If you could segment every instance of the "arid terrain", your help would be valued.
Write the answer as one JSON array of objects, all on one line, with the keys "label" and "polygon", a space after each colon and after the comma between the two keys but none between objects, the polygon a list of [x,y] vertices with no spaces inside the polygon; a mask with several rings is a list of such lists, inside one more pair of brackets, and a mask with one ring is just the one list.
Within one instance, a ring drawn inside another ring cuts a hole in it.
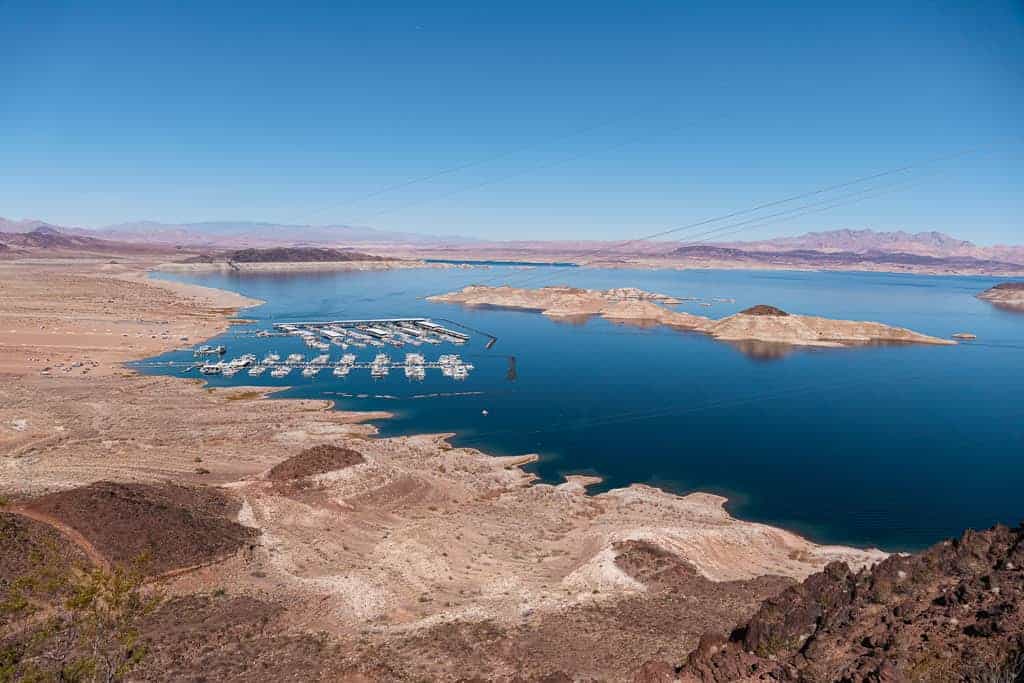
[{"label": "arid terrain", "polygon": [[[678,679],[688,683],[747,681],[1019,681],[1024,673],[1024,616],[1019,608],[1024,597],[1024,528],[997,527],[985,532],[965,532],[960,538],[939,544],[916,556],[893,556],[869,570],[854,572],[840,563],[828,566],[825,571],[765,602],[751,620],[741,626],[728,638],[707,636],[682,666]],[[650,671],[675,670],[665,662],[647,665]]]},{"label": "arid terrain", "polygon": [[[957,596],[956,572],[969,571],[986,593],[972,598],[989,617],[972,612],[970,632],[946,628],[941,647],[956,653],[943,670],[958,671],[968,653],[1020,649],[1018,625],[992,588],[1019,594],[1019,559],[998,549],[930,560],[888,560],[873,574],[859,574],[887,558],[880,551],[816,545],[790,532],[731,518],[719,496],[697,493],[680,497],[642,484],[588,496],[593,477],[571,477],[561,485],[538,484],[521,467],[532,455],[500,458],[449,445],[444,434],[379,439],[367,421],[388,415],[336,411],[324,400],[270,400],[257,388],[208,389],[195,380],[141,376],[121,364],[214,335],[243,307],[258,303],[230,293],[144,279],[147,262],[76,262],[10,262],[0,265],[2,383],[0,387],[0,589],[15,597],[41,565],[48,577],[22,606],[8,600],[0,634],[5,668],[16,678],[76,650],[40,621],[72,593],[52,577],[78,576],[76,567],[141,567],[143,594],[161,597],[131,621],[146,650],[126,677],[130,680],[600,680],[724,680],[719,671],[754,671],[736,626],[764,622],[778,607],[836,581],[863,582],[898,572],[880,605],[902,594],[899,572],[929,567],[928,591],[947,585]],[[850,671],[866,650],[884,665],[885,637],[821,657],[828,665],[790,663],[790,642],[771,633],[761,639],[783,649],[759,670],[774,681],[794,671]],[[667,298],[622,288],[600,299],[612,306],[671,304]],[[760,306],[744,314],[756,318],[788,318],[779,310]],[[808,632],[805,623],[783,621],[785,632]],[[866,619],[881,619],[878,606],[856,612]],[[832,628],[847,638],[849,617]],[[984,579],[986,562],[995,562],[999,571]]]},{"label": "arid terrain", "polygon": [[[69,256],[75,248],[94,253],[165,253],[185,257],[165,260],[189,260],[207,262],[203,267],[193,265],[191,270],[230,269],[227,257],[242,270],[366,269],[388,267],[409,267],[428,259],[480,262],[501,260],[543,263],[562,262],[597,268],[808,270],[913,273],[919,274],[1024,276],[1024,247],[1012,245],[982,246],[941,233],[839,229],[756,241],[688,242],[636,239],[620,242],[545,240],[491,241],[461,237],[397,232],[352,225],[291,225],[246,221],[179,224],[139,221],[92,229],[56,225],[40,220],[13,220],[0,218],[0,258],[32,256],[59,243]],[[245,255],[249,252],[279,250],[277,257]],[[338,251],[336,260],[325,257],[323,251]],[[307,250],[307,260],[302,260],[301,250]],[[355,253],[367,256],[353,261]]]},{"label": "arid terrain", "polygon": [[1008,282],[1001,283],[979,294],[979,298],[990,302],[997,306],[1013,310],[1024,311],[1024,282]]},{"label": "arid terrain", "polygon": [[772,306],[759,305],[719,320],[672,310],[664,306],[679,302],[665,295],[627,288],[600,291],[560,286],[526,289],[470,285],[460,291],[428,297],[429,301],[461,304],[471,306],[491,306],[539,311],[552,318],[570,319],[597,315],[616,322],[644,325],[655,324],[708,334],[716,339],[733,342],[752,342],[796,346],[832,347],[885,343],[905,343],[950,345],[956,342],[925,335],[902,328],[871,322],[837,320],[803,315],[793,315]]},{"label": "arid terrain", "polygon": [[[538,485],[519,467],[533,456],[502,458],[448,446],[444,434],[378,439],[365,421],[387,415],[341,413],[323,401],[267,400],[259,389],[208,390],[194,380],[140,376],[120,363],[199,341],[225,328],[240,307],[257,303],[232,294],[143,279],[145,263],[80,262],[9,262],[1,266],[3,382],[0,392],[0,490],[5,506],[4,562],[11,562],[29,546],[57,540],[61,558],[112,568],[137,556],[168,598],[144,624],[153,662],[185,679],[216,669],[236,679],[256,675],[240,652],[259,648],[268,667],[287,665],[297,679],[363,675],[352,680],[510,679],[570,670],[604,680],[622,680],[647,659],[668,656],[681,661],[705,631],[727,633],[733,622],[751,615],[761,600],[839,559],[861,567],[885,558],[882,552],[818,546],[786,531],[733,519],[722,509],[723,498],[701,494],[679,497],[643,485],[587,496],[588,477],[572,478],[560,486]],[[206,616],[190,630],[177,627],[168,612],[193,609]],[[288,659],[295,649],[316,648],[321,657]],[[137,678],[162,678],[142,663]],[[187,647],[195,638],[210,644],[202,653]],[[256,618],[260,629],[233,628]]]}]

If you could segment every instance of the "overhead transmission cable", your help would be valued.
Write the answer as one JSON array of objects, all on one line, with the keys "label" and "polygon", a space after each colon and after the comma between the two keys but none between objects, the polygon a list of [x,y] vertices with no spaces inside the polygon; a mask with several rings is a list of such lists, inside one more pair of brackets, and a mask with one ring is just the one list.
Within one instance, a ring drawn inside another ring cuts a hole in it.
[{"label": "overhead transmission cable", "polygon": [[428,182],[473,168],[486,165],[515,155],[525,151],[578,137],[599,129],[637,118],[650,111],[652,107],[644,107],[623,116],[610,118],[575,130],[569,133],[515,147],[506,151],[480,159],[465,162],[385,186],[369,192],[336,202],[331,203],[307,215],[305,219],[307,222],[313,218],[326,212],[378,197],[392,192]]},{"label": "overhead transmission cable", "polygon": [[[829,193],[837,190],[896,175],[905,174],[912,170],[963,157],[977,152],[981,148],[971,147],[953,154],[934,157],[921,162],[913,163],[829,185],[750,207],[686,224],[669,228],[595,249],[565,258],[580,260],[608,254],[636,243],[696,229],[733,218],[757,213],[766,209],[804,199]],[[805,209],[812,205],[806,205],[771,215],[770,217],[782,216],[790,212]],[[768,218],[760,215],[740,223],[745,224]],[[537,278],[535,274],[523,281],[527,282]],[[549,273],[543,273],[540,277],[547,277]],[[727,227],[734,227],[741,224],[734,224]]]}]

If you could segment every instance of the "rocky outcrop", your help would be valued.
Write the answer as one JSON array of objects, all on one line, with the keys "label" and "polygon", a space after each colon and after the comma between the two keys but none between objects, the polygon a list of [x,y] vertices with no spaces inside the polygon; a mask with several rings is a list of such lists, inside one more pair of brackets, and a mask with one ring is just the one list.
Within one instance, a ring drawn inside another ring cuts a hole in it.
[{"label": "rocky outcrop", "polygon": [[365,458],[359,452],[349,448],[326,444],[321,444],[305,450],[298,454],[272,467],[267,474],[267,479],[274,481],[285,481],[305,477],[313,476],[347,468],[365,462]]},{"label": "rocky outcrop", "polygon": [[978,295],[978,298],[988,301],[998,306],[1016,310],[1024,311],[1024,282],[1004,282],[996,285]]},{"label": "rocky outcrop", "polygon": [[236,263],[293,263],[371,261],[381,261],[386,260],[380,257],[348,250],[329,248],[305,247],[274,247],[261,249],[253,248],[242,249],[213,254],[206,254],[186,259],[184,263],[214,263],[222,261]]},{"label": "rocky outcrop", "polygon": [[[913,343],[911,344],[950,345],[956,342],[918,333],[911,330],[875,322],[839,320],[812,316],[757,312],[752,314],[745,311],[712,323],[705,331],[717,339],[725,341],[754,341],[803,346],[834,347],[857,345]],[[772,307],[754,307],[759,310],[770,309],[779,310]]]},{"label": "rocky outcrop", "polygon": [[[917,555],[894,555],[870,569],[853,572],[844,564],[836,562],[801,583],[766,601],[750,620],[727,637],[707,634],[672,679],[689,683],[743,681],[1020,681],[1024,675],[1024,527],[1013,529],[999,526],[984,532],[967,531],[960,538],[943,542]],[[639,680],[657,668],[653,663],[637,674]]]},{"label": "rocky outcrop", "polygon": [[758,316],[786,317],[790,314],[774,306],[759,304],[744,310],[740,314]]},{"label": "rocky outcrop", "polygon": [[949,345],[955,342],[922,334],[906,329],[873,322],[847,321],[791,314],[773,306],[761,304],[717,321],[708,318],[666,308],[665,304],[675,304],[681,302],[667,295],[626,288],[600,291],[568,287],[547,287],[536,289],[520,289],[508,287],[469,286],[460,291],[428,297],[427,301],[462,304],[472,306],[490,306],[538,311],[553,318],[576,319],[582,316],[599,316],[615,321],[636,324],[656,324],[708,334],[717,339],[733,342],[759,342],[797,346],[833,347],[885,343],[905,343]]}]

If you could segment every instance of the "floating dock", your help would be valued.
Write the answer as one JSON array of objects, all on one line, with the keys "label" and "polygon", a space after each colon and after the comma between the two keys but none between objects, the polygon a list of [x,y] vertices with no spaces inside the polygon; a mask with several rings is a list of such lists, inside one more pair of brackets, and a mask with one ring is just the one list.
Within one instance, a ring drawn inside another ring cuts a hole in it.
[{"label": "floating dock", "polygon": [[303,321],[273,324],[274,330],[281,334],[310,338],[314,336],[320,336],[344,348],[346,343],[377,345],[385,343],[399,348],[407,343],[413,344],[449,342],[456,344],[463,344],[470,340],[470,335],[442,326],[427,318],[382,318],[374,319],[319,321]]},{"label": "floating dock", "polygon": [[258,362],[253,354],[247,354],[229,361],[184,362],[176,361],[139,362],[134,364],[140,367],[152,367],[181,368],[184,374],[196,370],[204,375],[217,375],[231,377],[245,369],[250,376],[258,377],[268,370],[271,377],[282,378],[297,370],[306,378],[316,377],[322,370],[331,370],[334,377],[347,377],[352,369],[369,370],[373,378],[380,379],[388,376],[391,370],[402,370],[407,379],[417,381],[425,379],[427,370],[440,370],[443,376],[456,380],[465,380],[475,367],[457,354],[442,354],[434,361],[429,361],[421,353],[407,353],[403,361],[393,360],[385,353],[379,353],[370,361],[358,361],[354,354],[343,354],[340,360],[332,360],[327,353],[307,361],[299,354],[293,354],[283,361],[275,354],[268,355],[262,362]]}]

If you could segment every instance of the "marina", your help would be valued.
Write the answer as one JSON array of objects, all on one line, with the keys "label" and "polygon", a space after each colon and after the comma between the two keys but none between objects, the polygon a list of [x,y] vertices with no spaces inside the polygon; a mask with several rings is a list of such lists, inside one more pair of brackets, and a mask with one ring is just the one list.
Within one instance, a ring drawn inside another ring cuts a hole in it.
[{"label": "marina", "polygon": [[[245,370],[249,377],[260,377],[269,372],[269,377],[283,379],[296,370],[306,379],[316,378],[325,369],[335,378],[347,378],[353,370],[368,370],[372,378],[380,380],[389,376],[392,370],[399,371],[408,381],[419,382],[426,380],[428,371],[439,370],[442,377],[457,381],[466,380],[475,367],[457,354],[441,354],[432,362],[422,352],[407,352],[401,360],[395,359],[381,349],[389,346],[393,348],[435,346],[443,344],[462,345],[471,339],[470,335],[441,325],[427,318],[390,318],[378,319],[276,323],[272,325],[273,331],[259,330],[256,337],[290,337],[319,352],[309,357],[299,352],[289,353],[282,362],[282,353],[267,351],[261,360],[252,352],[229,359],[225,345],[214,346],[204,345],[192,350],[194,362],[170,361],[148,365],[156,367],[180,368],[182,373],[197,371],[203,375],[229,378]],[[359,360],[357,350],[368,348],[377,349],[371,360]],[[332,358],[333,347],[345,351],[338,360]]]},{"label": "marina", "polygon": [[437,345],[445,342],[460,345],[469,341],[470,335],[443,326],[428,318],[387,318],[383,319],[341,320],[321,322],[299,322],[277,323],[272,326],[277,334],[299,337],[311,348],[326,350],[333,344],[347,350],[350,346],[358,348],[372,347],[381,348],[387,345],[402,349],[406,344],[417,347],[426,344]]},{"label": "marina", "polygon": [[228,361],[197,363],[166,361],[145,364],[145,367],[181,368],[183,373],[197,370],[204,375],[219,375],[230,378],[246,368],[248,376],[261,377],[269,368],[271,377],[278,378],[287,377],[293,370],[300,370],[303,377],[314,378],[323,370],[330,369],[333,376],[341,378],[348,376],[352,370],[368,369],[374,378],[380,379],[388,376],[391,370],[401,370],[407,379],[417,381],[425,379],[427,370],[440,370],[442,376],[456,380],[465,380],[476,367],[457,354],[442,354],[434,361],[429,361],[421,353],[407,353],[402,361],[393,360],[387,353],[379,353],[370,361],[359,361],[354,354],[348,353],[335,362],[328,354],[322,354],[306,362],[300,354],[293,354],[284,362],[266,360],[257,365],[254,355],[247,354]]},{"label": "marina", "polygon": [[[567,323],[529,312],[486,307],[468,308],[425,301],[425,297],[471,283],[458,272],[398,271],[359,275],[234,278],[220,273],[187,278],[202,285],[232,289],[269,303],[248,313],[260,323],[194,344],[227,346],[226,361],[249,351],[257,355],[305,353],[304,361],[274,378],[275,365],[260,377],[201,375],[193,364],[218,357],[192,358],[192,347],[145,362],[176,361],[177,366],[154,366],[141,372],[199,378],[215,386],[245,385],[284,389],[277,398],[334,399],[339,410],[388,411],[394,417],[377,425],[383,437],[436,432],[455,433],[453,444],[508,455],[539,452],[543,457],[530,467],[544,483],[559,483],[566,472],[596,472],[605,479],[592,492],[653,480],[683,490],[712,490],[730,493],[729,512],[765,523],[787,525],[825,543],[887,544],[894,548],[916,548],[973,525],[978,529],[1019,511],[1020,477],[984,477],[1022,447],[1019,429],[1012,438],[989,427],[1020,423],[1016,389],[1021,381],[1018,341],[1022,319],[975,297],[994,283],[991,279],[873,274],[630,270],[630,283],[646,291],[672,292],[704,301],[734,298],[711,307],[715,317],[728,316],[762,300],[791,312],[811,312],[842,319],[874,319],[938,335],[963,327],[994,346],[867,348],[761,356],[762,350],[665,329],[639,329],[603,319]],[[376,328],[381,318],[393,318],[392,329],[425,329],[407,321],[417,317],[472,337],[461,347],[449,342],[358,347],[351,343],[359,324],[345,326],[347,350],[331,341],[332,364],[311,379],[300,376],[305,362],[323,352],[311,351],[297,335],[286,334],[273,324],[320,320],[320,330],[335,321],[364,320]],[[880,486],[877,473],[924,443],[943,457],[900,470],[878,496],[863,497],[865,488]],[[576,269],[578,287],[605,290],[621,284],[619,271]],[[821,502],[802,485],[810,466],[830,506],[826,514],[806,515]],[[902,425],[887,444],[871,442],[863,424]],[[462,371],[440,367],[440,356],[452,354],[477,367],[461,382]],[[369,367],[378,352],[390,355],[389,375],[373,379]],[[407,352],[425,356],[425,380],[404,369]],[[942,410],[932,400],[952,382],[961,400]],[[962,473],[969,469],[983,480],[984,497],[962,487]],[[794,413],[820,422],[828,428],[805,433],[802,422],[789,429]],[[942,494],[935,499],[912,493],[923,475]],[[736,405],[757,407],[744,414],[744,429],[736,429]],[[829,379],[820,386],[799,378],[811,370]],[[979,372],[1005,378],[980,390]],[[686,301],[678,310],[707,315],[697,301]],[[930,359],[954,355],[961,360],[934,368]],[[334,370],[345,353],[357,358],[348,369]],[[827,308],[821,304],[820,291],[834,292]],[[488,352],[485,334],[501,338]],[[837,400],[848,406],[849,414],[834,411]],[[323,290],[337,292],[321,299],[309,293]],[[249,333],[252,329],[269,330],[267,338]],[[979,443],[987,455],[978,463]]]}]

